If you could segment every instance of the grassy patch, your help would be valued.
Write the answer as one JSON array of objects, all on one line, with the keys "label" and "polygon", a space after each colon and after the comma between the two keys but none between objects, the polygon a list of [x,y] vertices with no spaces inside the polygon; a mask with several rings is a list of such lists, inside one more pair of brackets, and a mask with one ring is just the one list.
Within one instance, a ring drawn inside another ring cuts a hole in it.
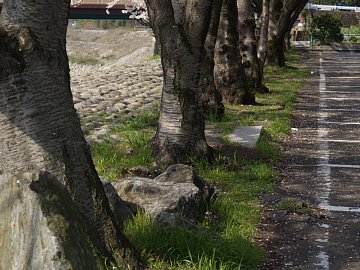
[{"label": "grassy patch", "polygon": [[144,60],[147,61],[160,60],[161,59],[161,55],[157,55],[159,54],[155,55],[154,55]]},{"label": "grassy patch", "polygon": [[127,224],[125,232],[137,246],[141,247],[145,255],[148,259],[151,269],[177,269],[206,270],[221,269],[225,270],[242,269],[256,269],[256,263],[262,256],[261,250],[241,236],[228,237],[224,237],[209,231],[204,230],[200,232],[187,231],[180,228],[170,228],[164,229],[160,227],[145,215],[138,215],[134,221]]},{"label": "grassy patch", "polygon": [[149,141],[153,135],[158,117],[158,112],[144,112],[135,117],[125,118],[120,126],[113,128],[112,133],[113,135],[117,135],[119,139],[115,142],[109,139],[102,143],[95,143],[92,147],[92,153],[98,173],[108,180],[115,180],[127,173],[130,168],[141,166],[148,166],[152,163],[151,156],[151,151]]},{"label": "grassy patch", "polygon": [[81,57],[77,57],[69,56],[69,62],[72,63],[86,65],[95,65],[100,63],[100,61],[99,60],[95,58]]},{"label": "grassy patch", "polygon": [[285,199],[281,201],[274,206],[274,209],[278,210],[282,210],[286,211],[290,213],[294,213],[302,215],[315,215],[316,213],[313,209],[309,207],[308,203],[304,202],[300,202],[295,200],[289,199]]},{"label": "grassy patch", "polygon": [[[207,120],[224,134],[222,143],[225,148],[220,148],[214,161],[210,163],[204,160],[192,160],[192,164],[197,170],[200,176],[217,187],[219,193],[216,199],[207,206],[207,216],[202,217],[198,222],[199,230],[195,231],[186,230],[179,228],[161,228],[145,215],[138,215],[134,220],[127,223],[125,227],[125,232],[131,240],[143,253],[149,264],[149,269],[198,270],[209,270],[256,269],[264,258],[264,252],[256,245],[255,240],[257,230],[261,217],[261,207],[259,197],[262,193],[270,192],[276,180],[275,164],[283,157],[278,145],[279,140],[287,136],[290,129],[290,117],[297,92],[303,85],[308,72],[296,68],[284,68],[268,67],[266,71],[266,85],[270,88],[270,93],[257,95],[258,106],[233,106],[227,105],[225,118],[219,122],[214,116]],[[107,142],[93,146],[93,153],[97,168],[101,175],[110,180],[119,178],[126,173],[128,168],[140,165],[149,167],[152,161],[148,141],[154,133],[157,124],[158,114],[152,112],[141,114],[134,118],[125,119],[120,126],[114,128],[112,132],[122,138],[117,143]],[[230,143],[226,137],[238,125],[260,125],[264,126],[255,150],[245,149]],[[287,56],[292,67],[301,55],[297,53],[292,53]],[[298,211],[307,211],[304,207]]]}]

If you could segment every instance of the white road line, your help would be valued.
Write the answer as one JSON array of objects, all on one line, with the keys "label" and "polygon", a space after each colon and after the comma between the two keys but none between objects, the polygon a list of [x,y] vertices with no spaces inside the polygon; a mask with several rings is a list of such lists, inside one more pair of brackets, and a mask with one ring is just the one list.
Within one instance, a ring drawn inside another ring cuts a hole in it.
[{"label": "white road line", "polygon": [[327,141],[325,142],[338,143],[360,143],[360,140],[345,140],[329,139],[323,139],[321,141],[323,142]]},{"label": "white road line", "polygon": [[358,207],[352,207],[338,206],[334,206],[329,204],[328,201],[324,201],[319,204],[320,208],[321,208],[328,211],[339,212],[347,212],[356,213],[360,213],[360,208]]},{"label": "white road line", "polygon": [[360,169],[360,165],[354,165],[338,164],[323,164],[323,166],[326,166],[330,168],[345,168]]},{"label": "white road line", "polygon": [[328,111],[341,112],[360,112],[360,110],[356,109],[340,109],[326,108],[321,109],[324,111]]},{"label": "white road line", "polygon": [[324,91],[324,93],[333,94],[342,95],[346,95],[350,94],[348,95],[360,94],[360,93],[356,91],[357,92],[353,92],[339,91]]},{"label": "white road line", "polygon": [[353,100],[360,100],[360,97],[355,97],[343,98],[345,97],[339,98],[331,97],[327,97],[323,99],[330,100],[340,101]]},{"label": "white road line", "polygon": [[311,167],[315,167],[313,168],[320,167],[338,168],[347,168],[356,169],[360,169],[360,165],[344,164],[330,164],[324,163],[322,164],[309,164],[305,165],[301,164],[295,165],[297,164],[290,165],[287,167],[305,167],[303,168]]},{"label": "white road line", "polygon": [[[323,165],[329,164],[329,147],[328,142],[322,140],[328,135],[328,130],[322,128],[318,128],[318,139],[320,142],[319,147],[320,157],[319,161],[320,169],[318,169],[318,173],[323,179],[322,187],[318,188],[319,196],[322,204],[328,203],[330,195],[331,187],[331,167]],[[323,236],[317,240],[321,241],[318,246],[319,248],[319,253],[315,256],[316,263],[314,263],[314,266],[321,267],[325,270],[330,270],[330,263],[329,256],[327,252],[325,244],[329,241],[329,229],[325,227],[325,232]],[[324,122],[327,116],[326,112],[320,110],[327,107],[326,100],[324,99],[325,95],[326,87],[326,77],[324,72],[323,63],[322,53],[320,53],[320,65],[319,69],[320,79],[319,83],[320,95],[319,109],[321,113],[319,114],[318,119],[319,124]]]},{"label": "white road line", "polygon": [[332,77],[330,76],[329,78],[329,76],[326,78],[333,79],[360,79],[360,77],[356,77],[354,76],[355,77],[343,76],[338,76],[334,77],[336,76]]},{"label": "white road line", "polygon": [[358,122],[343,122],[327,121],[322,120],[324,119],[319,119],[319,124],[323,124],[336,125],[360,125],[360,123]]}]

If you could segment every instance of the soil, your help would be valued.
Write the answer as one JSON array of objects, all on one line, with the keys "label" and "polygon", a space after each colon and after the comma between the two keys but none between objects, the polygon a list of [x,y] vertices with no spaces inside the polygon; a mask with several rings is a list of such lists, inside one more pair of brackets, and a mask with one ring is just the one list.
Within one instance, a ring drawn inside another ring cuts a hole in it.
[{"label": "soil", "polygon": [[69,26],[67,36],[67,51],[70,59],[90,59],[94,62],[102,65],[113,66],[141,63],[153,56],[155,39],[154,38],[151,29],[146,28],[142,29],[123,28],[119,28],[107,30],[96,29],[92,30],[78,29],[73,29]]}]

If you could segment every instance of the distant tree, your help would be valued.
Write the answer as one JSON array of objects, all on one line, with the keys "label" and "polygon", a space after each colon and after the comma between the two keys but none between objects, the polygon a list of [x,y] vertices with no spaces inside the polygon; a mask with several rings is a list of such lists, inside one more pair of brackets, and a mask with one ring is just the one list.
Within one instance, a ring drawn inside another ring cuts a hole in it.
[{"label": "distant tree", "polygon": [[313,21],[314,37],[319,40],[320,44],[328,44],[332,42],[342,42],[344,37],[342,33],[341,32],[342,23],[340,18],[331,14],[332,13],[322,13],[314,18]]},{"label": "distant tree", "polygon": [[262,92],[267,92],[270,90],[263,84],[264,72],[264,68],[267,56],[268,46],[268,42],[269,20],[269,9],[271,0],[263,0],[261,1],[254,1],[258,14],[260,14],[258,20],[258,36],[257,55],[259,63],[259,75],[256,82],[257,91]]},{"label": "distant tree", "polygon": [[216,85],[221,91],[224,103],[235,104],[255,104],[255,92],[249,88],[246,75],[242,61],[239,43],[238,13],[237,0],[223,0],[217,40],[215,51],[215,81]]},{"label": "distant tree", "polygon": [[218,31],[222,6],[222,0],[213,1],[211,20],[204,46],[204,57],[202,67],[202,73],[203,95],[203,99],[204,111],[206,115],[212,115],[219,119],[221,119],[224,115],[225,108],[222,101],[222,96],[219,88],[216,86],[214,78],[215,60],[214,61],[215,52],[215,48],[218,35]]},{"label": "distant tree", "polygon": [[268,48],[267,63],[274,65],[285,66],[285,48],[284,44],[285,38],[287,34],[291,29],[296,20],[308,1],[309,0],[271,0],[270,7]]},{"label": "distant tree", "polygon": [[252,0],[237,0],[238,12],[238,18],[239,24],[238,28],[239,34],[239,47],[242,59],[243,66],[247,77],[248,86],[251,93],[255,93],[258,84],[261,76],[258,56],[257,55],[257,50],[258,45],[255,32],[256,30],[255,9]]}]

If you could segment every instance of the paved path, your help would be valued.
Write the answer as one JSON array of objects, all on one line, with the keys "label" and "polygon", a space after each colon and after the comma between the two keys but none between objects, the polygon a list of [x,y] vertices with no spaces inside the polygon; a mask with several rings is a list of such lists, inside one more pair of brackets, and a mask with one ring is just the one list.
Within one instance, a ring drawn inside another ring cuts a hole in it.
[{"label": "paved path", "polygon": [[276,269],[333,270],[338,269],[360,269],[360,54],[347,52],[338,53],[333,52],[314,53],[311,67],[315,74],[299,98],[294,117],[294,135],[288,143],[286,149],[289,161],[283,171],[283,179],[279,192],[286,197],[302,201],[305,206],[309,203],[318,208],[316,215],[301,215],[294,213],[274,212],[273,217],[278,223],[272,241],[279,246],[279,252],[282,258]]}]

